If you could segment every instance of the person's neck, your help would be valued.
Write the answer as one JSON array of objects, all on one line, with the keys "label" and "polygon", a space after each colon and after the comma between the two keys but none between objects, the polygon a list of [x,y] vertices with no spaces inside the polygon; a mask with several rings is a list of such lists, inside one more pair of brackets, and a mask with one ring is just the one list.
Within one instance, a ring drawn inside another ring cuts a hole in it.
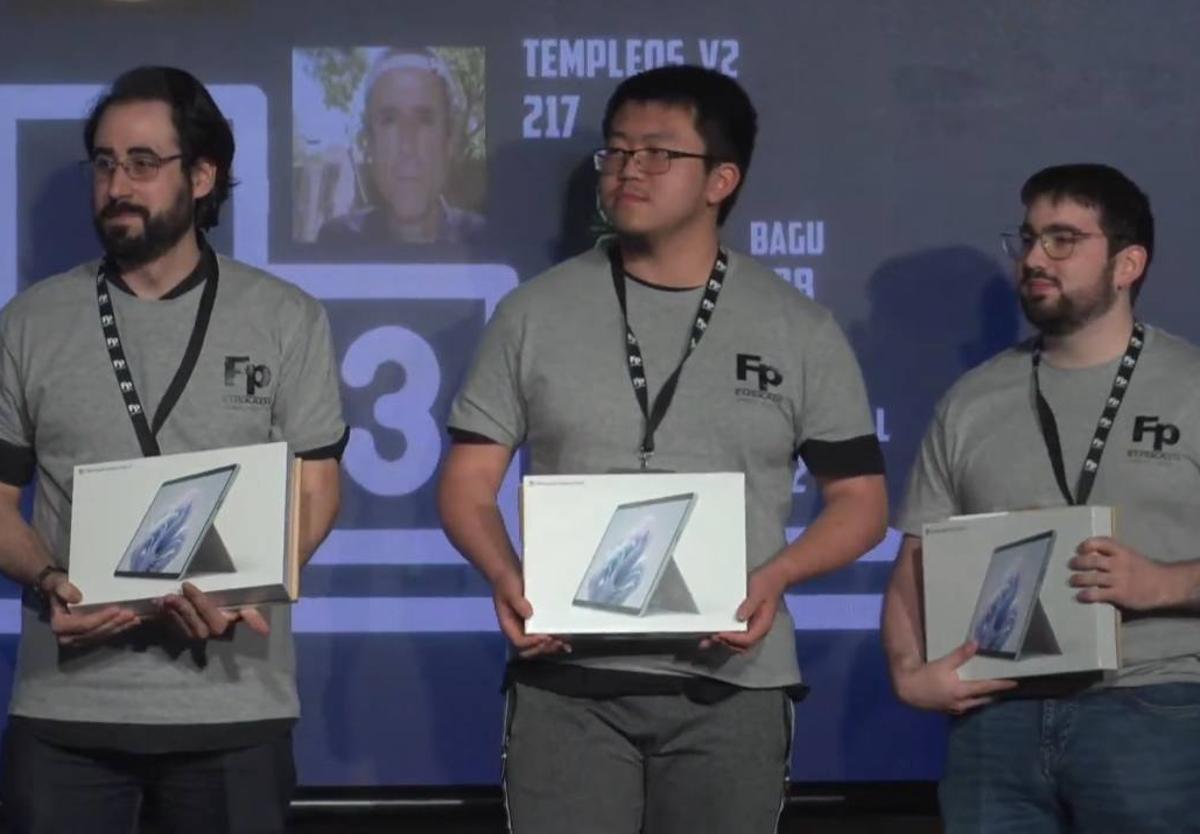
[{"label": "person's neck", "polygon": [[184,235],[174,247],[155,260],[132,269],[127,269],[119,264],[122,279],[128,287],[137,297],[155,299],[165,296],[192,274],[200,263],[201,251],[196,234],[190,233]]},{"label": "person's neck", "polygon": [[402,243],[427,243],[436,241],[440,234],[443,217],[439,205],[435,208],[416,220],[403,220],[389,213],[388,222],[391,240]]},{"label": "person's neck", "polygon": [[716,227],[705,227],[678,233],[662,239],[619,239],[625,270],[648,284],[672,288],[693,288],[703,286],[709,278],[720,246]]},{"label": "person's neck", "polygon": [[1107,363],[1123,355],[1129,343],[1134,321],[1132,310],[1128,306],[1115,307],[1102,316],[1089,322],[1073,332],[1065,335],[1043,335],[1043,354],[1047,364],[1064,369],[1076,369]]}]

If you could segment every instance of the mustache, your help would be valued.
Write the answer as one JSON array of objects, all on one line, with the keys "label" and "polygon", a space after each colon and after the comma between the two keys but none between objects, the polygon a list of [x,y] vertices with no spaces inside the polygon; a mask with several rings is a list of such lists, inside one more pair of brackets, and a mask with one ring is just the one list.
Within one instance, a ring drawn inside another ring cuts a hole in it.
[{"label": "mustache", "polygon": [[112,201],[105,205],[98,214],[99,220],[105,220],[114,218],[124,214],[133,214],[139,216],[145,221],[149,221],[149,213],[146,209],[128,202],[116,201]]},{"label": "mustache", "polygon": [[1053,284],[1057,287],[1061,286],[1059,281],[1055,278],[1051,276],[1039,267],[1035,267],[1023,266],[1020,275],[1020,284],[1024,285],[1033,280],[1041,280],[1049,282]]},{"label": "mustache", "polygon": [[612,199],[618,199],[622,197],[629,196],[640,199],[648,199],[648,195],[644,190],[622,186],[616,189],[612,194]]}]

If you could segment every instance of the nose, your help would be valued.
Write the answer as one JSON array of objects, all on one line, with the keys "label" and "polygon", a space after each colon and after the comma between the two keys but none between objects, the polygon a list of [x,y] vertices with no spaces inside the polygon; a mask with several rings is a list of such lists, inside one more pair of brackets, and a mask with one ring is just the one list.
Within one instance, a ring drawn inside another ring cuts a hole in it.
[{"label": "nose", "polygon": [[629,154],[624,157],[622,164],[616,173],[618,178],[622,180],[640,178],[644,175],[639,165],[636,161],[636,154]]},{"label": "nose", "polygon": [[1044,249],[1039,238],[1035,238],[1032,243],[1029,249],[1021,260],[1020,265],[1027,269],[1045,269],[1049,264],[1050,260]]},{"label": "nose", "polygon": [[132,181],[123,165],[116,165],[107,179],[105,186],[105,192],[107,197],[111,200],[117,200],[130,195],[132,188]]},{"label": "nose", "polygon": [[416,154],[420,141],[422,126],[420,119],[409,114],[397,114],[389,127],[393,146],[399,153],[408,156],[412,156]]}]

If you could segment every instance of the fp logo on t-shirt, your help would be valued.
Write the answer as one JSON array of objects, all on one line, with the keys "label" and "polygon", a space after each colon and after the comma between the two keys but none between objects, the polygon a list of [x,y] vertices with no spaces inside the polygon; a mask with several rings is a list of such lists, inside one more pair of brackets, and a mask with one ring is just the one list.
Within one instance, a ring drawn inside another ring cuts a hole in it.
[{"label": "fp logo on t-shirt", "polygon": [[227,388],[234,387],[240,390],[238,394],[226,394],[224,400],[227,405],[238,406],[270,406],[271,398],[258,393],[269,387],[272,380],[272,373],[267,365],[253,363],[249,356],[226,356],[224,363],[224,383]]},{"label": "fp logo on t-shirt", "polygon": [[739,386],[734,393],[740,398],[746,397],[769,400],[773,402],[782,401],[782,396],[769,390],[779,386],[783,380],[783,376],[779,369],[769,364],[761,355],[738,353],[736,357],[736,379],[742,383],[752,382],[754,387]]},{"label": "fp logo on t-shirt", "polygon": [[1133,444],[1149,444],[1151,449],[1133,448],[1128,451],[1128,456],[1132,459],[1180,460],[1183,455],[1165,450],[1165,448],[1176,445],[1181,438],[1181,432],[1178,426],[1162,421],[1157,415],[1139,415],[1134,418],[1132,437]]}]

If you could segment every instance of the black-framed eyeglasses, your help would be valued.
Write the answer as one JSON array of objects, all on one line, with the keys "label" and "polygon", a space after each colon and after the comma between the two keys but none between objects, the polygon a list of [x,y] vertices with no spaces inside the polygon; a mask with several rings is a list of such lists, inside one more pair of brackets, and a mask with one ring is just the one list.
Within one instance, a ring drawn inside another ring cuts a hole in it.
[{"label": "black-framed eyeglasses", "polygon": [[1054,260],[1063,260],[1069,258],[1074,252],[1076,246],[1080,241],[1095,237],[1104,238],[1109,236],[1102,232],[1088,233],[1066,228],[1050,228],[1036,234],[1027,228],[1003,232],[1001,236],[1003,249],[1008,256],[1015,261],[1022,261],[1029,253],[1036,241],[1047,256]]},{"label": "black-framed eyeglasses", "polygon": [[629,149],[605,147],[596,150],[592,155],[596,171],[605,174],[614,174],[623,171],[628,160],[632,159],[638,170],[646,174],[655,175],[666,173],[670,168],[672,160],[685,158],[715,161],[715,157],[709,155],[663,148],[651,147]]},{"label": "black-framed eyeglasses", "polygon": [[155,180],[163,166],[173,161],[183,159],[183,153],[163,157],[151,152],[139,151],[131,153],[123,160],[109,154],[97,154],[90,159],[81,161],[81,165],[89,169],[94,180],[101,181],[111,179],[118,167],[123,169],[131,180],[138,182],[147,182]]}]

